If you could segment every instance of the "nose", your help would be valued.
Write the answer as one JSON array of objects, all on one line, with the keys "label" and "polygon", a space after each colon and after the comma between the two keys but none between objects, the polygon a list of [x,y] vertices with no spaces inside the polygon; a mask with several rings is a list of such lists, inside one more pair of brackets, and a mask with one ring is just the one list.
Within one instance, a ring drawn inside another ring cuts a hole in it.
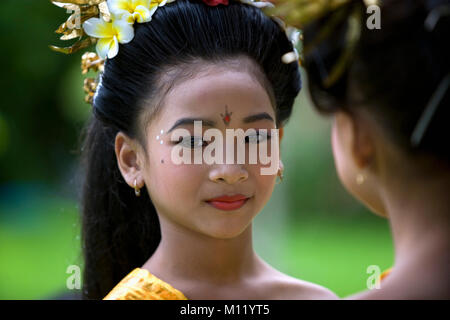
[{"label": "nose", "polygon": [[242,182],[248,179],[248,174],[247,170],[240,165],[236,164],[224,164],[216,166],[210,171],[209,176],[210,180],[217,183],[224,182],[228,184],[234,184],[238,182]]}]

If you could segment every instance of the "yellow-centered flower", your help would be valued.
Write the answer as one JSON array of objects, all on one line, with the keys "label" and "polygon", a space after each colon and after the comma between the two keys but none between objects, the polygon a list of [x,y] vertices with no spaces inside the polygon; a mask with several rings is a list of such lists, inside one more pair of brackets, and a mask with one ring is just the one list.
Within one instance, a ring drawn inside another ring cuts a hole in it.
[{"label": "yellow-centered flower", "polygon": [[153,10],[151,7],[151,0],[107,0],[108,6],[111,13],[116,17],[126,21],[131,24],[135,22],[142,23],[150,21],[153,14],[156,10],[156,6]]},{"label": "yellow-centered flower", "polygon": [[125,44],[131,41],[134,36],[134,31],[133,26],[124,20],[114,20],[111,22],[107,22],[99,18],[89,18],[83,25],[84,32],[92,37],[99,38],[96,48],[99,56],[103,59],[107,57],[110,59],[117,55],[119,48],[119,43]]},{"label": "yellow-centered flower", "polygon": [[157,7],[161,7],[165,5],[166,3],[170,3],[176,1],[174,0],[151,0],[150,7],[150,9],[154,11],[155,9],[156,11]]}]

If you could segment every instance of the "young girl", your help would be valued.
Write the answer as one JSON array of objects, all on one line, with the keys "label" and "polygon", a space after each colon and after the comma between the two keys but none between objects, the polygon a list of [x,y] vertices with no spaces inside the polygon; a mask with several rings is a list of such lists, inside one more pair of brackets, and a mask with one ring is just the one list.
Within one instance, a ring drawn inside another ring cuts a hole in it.
[{"label": "young girl", "polygon": [[[336,297],[328,289],[283,275],[259,258],[252,248],[252,220],[269,200],[277,175],[260,175],[261,164],[175,164],[172,160],[172,149],[179,144],[187,151],[206,147],[209,142],[194,134],[194,120],[202,120],[203,130],[214,128],[223,133],[228,129],[256,130],[282,128],[290,116],[294,100],[300,89],[300,76],[297,63],[282,63],[282,56],[294,49],[282,27],[263,13],[253,2],[223,1],[109,1],[108,5],[113,17],[123,16],[109,24],[97,19],[85,21],[84,30],[88,35],[98,38],[97,50],[101,57],[108,57],[93,102],[93,116],[87,128],[84,147],[85,181],[83,192],[83,217],[82,232],[84,259],[83,295],[88,299],[160,299],[325,299]],[[173,142],[170,135],[175,129],[185,129],[189,134]],[[248,144],[263,141],[260,137],[247,137]]]},{"label": "young girl", "polygon": [[[363,292],[352,297],[358,299],[450,299],[449,267],[450,263],[450,157],[449,138],[450,75],[449,71],[450,1],[379,1],[379,7],[367,6],[361,1],[345,1],[315,12],[317,19],[310,16],[304,27],[305,66],[307,70],[311,97],[320,111],[333,113],[332,144],[337,172],[344,186],[359,200],[377,214],[389,218],[395,246],[395,265],[381,283],[381,288]],[[380,29],[369,27],[374,20],[369,23],[367,12],[374,14],[378,9],[382,13],[379,17]],[[297,6],[298,12],[305,12],[305,7]],[[291,15],[287,22],[296,23]]]}]

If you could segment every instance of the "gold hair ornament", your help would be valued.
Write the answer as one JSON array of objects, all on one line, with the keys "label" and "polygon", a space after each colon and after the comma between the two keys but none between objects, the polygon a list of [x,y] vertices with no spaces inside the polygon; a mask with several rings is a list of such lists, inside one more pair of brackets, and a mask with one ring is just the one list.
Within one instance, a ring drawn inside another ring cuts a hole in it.
[{"label": "gold hair ornament", "polygon": [[[268,10],[268,13],[275,15],[290,25],[301,30],[307,25],[324,17],[328,14],[331,14],[330,18],[319,32],[317,36],[306,46],[302,46],[302,54],[299,58],[300,65],[304,65],[303,56],[308,54],[322,41],[333,33],[337,24],[343,21],[343,19],[348,19],[348,29],[345,37],[347,45],[326,77],[322,81],[323,86],[327,88],[331,87],[343,74],[351,61],[354,51],[360,37],[361,29],[361,14],[360,7],[355,6],[349,15],[345,15],[345,11],[339,10],[347,5],[360,3],[366,7],[379,4],[379,0],[365,0],[361,1],[353,0],[274,0],[277,6]],[[301,36],[299,40],[304,40]]]},{"label": "gold hair ornament", "polygon": [[108,22],[110,21],[111,17],[107,4],[105,0],[61,0],[57,1],[50,1],[55,5],[65,9],[69,12],[73,12],[65,22],[59,26],[59,27],[55,32],[62,35],[59,40],[69,40],[78,39],[75,43],[68,47],[60,47],[51,45],[50,48],[55,51],[70,54],[96,43],[97,39],[86,34],[82,27],[83,23],[93,17],[99,17]]},{"label": "gold hair ornament", "polygon": [[[55,51],[67,54],[71,54],[95,44],[97,53],[90,52],[83,55],[81,65],[83,75],[91,70],[102,73],[104,66],[104,60],[115,58],[119,49],[119,44],[126,44],[134,38],[133,23],[142,23],[151,21],[153,15],[158,8],[177,0],[65,0],[49,1],[55,5],[65,9],[69,12],[73,12],[69,17],[55,32],[62,35],[59,40],[76,40],[71,46],[63,47],[51,45],[50,48]],[[95,78],[87,78],[84,82],[84,89],[86,94],[85,101],[92,104],[95,93],[98,86],[99,75]],[[267,1],[249,0],[236,0],[242,3],[262,9],[273,8],[273,4]],[[290,63],[298,59],[298,53],[296,49],[283,58],[283,62]],[[207,5],[214,6],[221,4],[227,5],[229,0],[219,0],[213,1],[203,0]],[[292,43],[297,43],[299,39],[294,39],[290,36]]]}]

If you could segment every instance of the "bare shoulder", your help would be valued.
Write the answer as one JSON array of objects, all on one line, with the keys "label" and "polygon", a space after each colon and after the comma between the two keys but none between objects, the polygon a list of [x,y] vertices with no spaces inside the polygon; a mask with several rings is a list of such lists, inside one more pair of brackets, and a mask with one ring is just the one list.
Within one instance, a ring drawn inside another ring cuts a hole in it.
[{"label": "bare shoulder", "polygon": [[295,278],[280,272],[272,268],[266,275],[264,282],[265,288],[270,295],[267,299],[282,300],[332,300],[339,299],[337,295],[330,290],[317,284]]},{"label": "bare shoulder", "polygon": [[322,286],[306,281],[294,278],[287,275],[283,275],[283,277],[278,281],[273,284],[280,288],[280,299],[312,300],[332,300],[339,299],[337,295],[330,290]]}]

